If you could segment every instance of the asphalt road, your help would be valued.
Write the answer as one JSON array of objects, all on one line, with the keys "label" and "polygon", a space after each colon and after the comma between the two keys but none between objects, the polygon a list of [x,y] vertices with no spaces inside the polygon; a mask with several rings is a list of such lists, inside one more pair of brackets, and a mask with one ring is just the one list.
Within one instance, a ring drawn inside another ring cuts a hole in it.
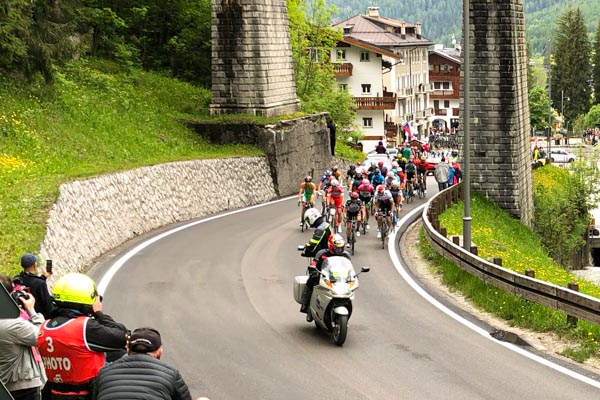
[{"label": "asphalt road", "polygon": [[[297,223],[299,211],[294,200],[286,200],[219,218],[211,218],[191,226],[179,225],[180,230],[169,234],[170,227],[132,242],[106,256],[91,273],[98,280],[111,267],[122,265],[104,290],[104,311],[131,328],[150,326],[157,328],[163,336],[164,360],[179,368],[194,396],[207,396],[212,400],[225,399],[374,399],[597,399],[600,393],[597,388],[511,351],[451,318],[420,296],[400,275],[390,259],[388,252],[381,249],[373,231],[359,238],[353,263],[357,269],[363,265],[371,266],[371,272],[361,275],[361,285],[357,292],[346,344],[341,348],[334,345],[328,335],[306,322],[293,298],[293,276],[304,274],[306,263],[295,248],[307,241],[311,233],[301,233]],[[435,183],[429,177],[429,192],[433,194]],[[403,211],[425,202],[418,200]],[[149,245],[144,241],[151,238],[156,240]]]}]

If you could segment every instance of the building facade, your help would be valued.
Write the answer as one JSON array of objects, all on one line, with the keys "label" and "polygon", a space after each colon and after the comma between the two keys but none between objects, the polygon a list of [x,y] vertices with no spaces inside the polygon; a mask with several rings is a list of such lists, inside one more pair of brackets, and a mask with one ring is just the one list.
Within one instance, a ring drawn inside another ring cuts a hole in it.
[{"label": "building facade", "polygon": [[393,148],[412,136],[424,137],[429,128],[429,117],[433,111],[429,105],[429,95],[433,89],[429,83],[428,62],[428,47],[434,43],[422,36],[420,23],[412,24],[379,16],[379,8],[372,6],[367,15],[357,15],[333,25],[343,32],[343,38],[331,55],[340,87],[349,91],[354,98],[357,109],[357,119],[356,124],[363,134],[362,142],[365,153],[371,150],[381,141]]},{"label": "building facade", "polygon": [[433,132],[454,133],[459,126],[460,102],[460,69],[461,65],[460,56],[460,46],[455,44],[453,48],[444,48],[443,45],[435,45],[433,49],[429,51],[429,80],[433,90],[430,95],[430,99],[429,107],[433,110],[433,114],[428,118]]}]

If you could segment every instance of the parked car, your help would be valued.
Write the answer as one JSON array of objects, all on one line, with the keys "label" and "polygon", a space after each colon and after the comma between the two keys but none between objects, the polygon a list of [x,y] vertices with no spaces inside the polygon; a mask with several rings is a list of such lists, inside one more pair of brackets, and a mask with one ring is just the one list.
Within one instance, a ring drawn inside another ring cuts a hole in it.
[{"label": "parked car", "polygon": [[560,148],[552,148],[550,151],[549,159],[551,163],[570,163],[576,160],[577,156],[573,154],[564,149]]},{"label": "parked car", "polygon": [[[387,148],[388,154],[391,158],[391,159],[395,159],[396,156],[398,152],[399,151],[395,148]],[[375,155],[377,154],[375,150],[372,150],[367,153],[367,156]]]}]

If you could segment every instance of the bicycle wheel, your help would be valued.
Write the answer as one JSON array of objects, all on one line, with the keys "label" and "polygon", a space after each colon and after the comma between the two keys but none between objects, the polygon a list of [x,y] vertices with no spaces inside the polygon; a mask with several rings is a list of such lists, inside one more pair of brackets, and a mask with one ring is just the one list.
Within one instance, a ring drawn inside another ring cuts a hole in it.
[{"label": "bicycle wheel", "polygon": [[350,236],[351,254],[352,255],[354,255],[355,251],[355,246],[356,238],[355,233],[356,229],[355,228],[355,224],[353,223]]},{"label": "bicycle wheel", "polygon": [[388,228],[386,218],[384,216],[381,224],[381,248],[384,249],[385,247],[385,241],[387,233]]}]

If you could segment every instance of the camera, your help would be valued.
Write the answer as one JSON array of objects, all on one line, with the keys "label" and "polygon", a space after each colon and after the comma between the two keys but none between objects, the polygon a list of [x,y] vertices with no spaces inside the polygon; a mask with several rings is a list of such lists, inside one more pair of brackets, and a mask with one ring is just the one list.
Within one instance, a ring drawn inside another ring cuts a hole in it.
[{"label": "camera", "polygon": [[17,303],[17,305],[21,306],[24,304],[18,299],[22,298],[26,298],[28,297],[28,293],[25,290],[21,289],[15,289],[11,294],[12,299]]}]

